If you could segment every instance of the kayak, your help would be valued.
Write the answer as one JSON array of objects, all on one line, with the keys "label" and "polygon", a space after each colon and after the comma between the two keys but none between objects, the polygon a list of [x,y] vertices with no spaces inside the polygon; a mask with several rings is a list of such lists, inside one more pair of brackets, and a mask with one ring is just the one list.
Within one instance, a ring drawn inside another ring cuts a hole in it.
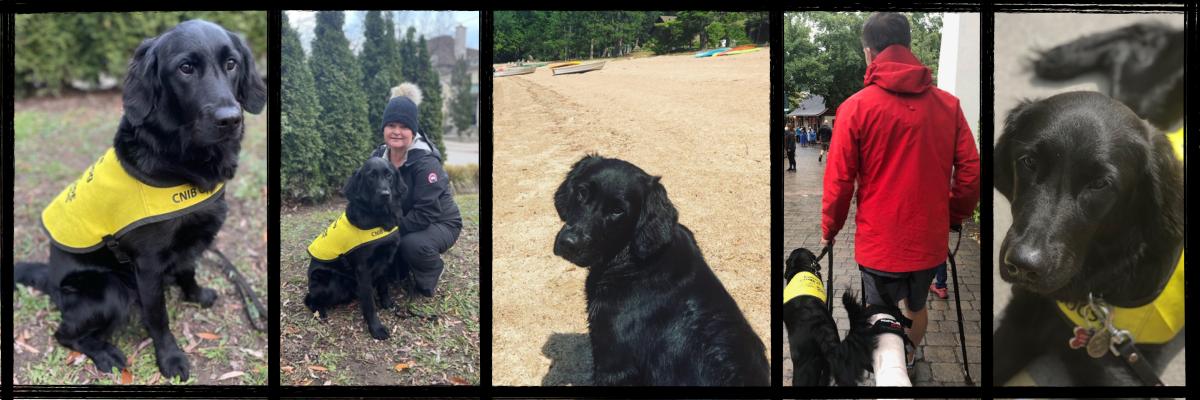
[{"label": "kayak", "polygon": [[597,70],[601,69],[604,65],[605,61],[568,66],[553,69],[553,75],[557,75],[575,73],[580,73]]},{"label": "kayak", "polygon": [[569,62],[564,62],[553,64],[548,65],[548,68],[552,69],[567,66],[577,65],[581,63],[580,61],[567,61]]},{"label": "kayak", "polygon": [[718,54],[715,56],[725,56],[741,54],[749,53],[762,50],[765,48],[749,48],[751,49],[746,49],[733,51],[729,51]]},{"label": "kayak", "polygon": [[730,50],[731,49],[727,47],[718,48],[702,51],[693,56],[699,58],[704,57],[708,57],[718,53]]},{"label": "kayak", "polygon": [[537,67],[527,66],[518,66],[516,67],[509,67],[494,73],[493,77],[498,77],[518,75],[527,74],[533,73]]}]

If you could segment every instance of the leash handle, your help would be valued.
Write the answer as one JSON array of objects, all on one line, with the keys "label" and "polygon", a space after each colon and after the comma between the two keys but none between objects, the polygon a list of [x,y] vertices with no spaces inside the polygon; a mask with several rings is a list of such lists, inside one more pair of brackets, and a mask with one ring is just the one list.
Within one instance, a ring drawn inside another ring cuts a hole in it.
[{"label": "leash handle", "polygon": [[[955,258],[958,248],[958,244],[956,244],[955,249],[948,252],[951,272],[954,288],[954,293],[957,316],[957,322],[959,330],[959,334],[960,346],[963,358],[962,360],[963,372],[967,385],[975,386],[969,372],[967,353],[965,345],[965,337],[961,304],[961,297],[959,289],[957,274],[957,268]],[[959,229],[959,238],[958,242],[961,243],[961,229]]]},{"label": "leash handle", "polygon": [[821,253],[823,257],[827,252],[829,257],[827,261],[828,267],[827,279],[828,283],[826,287],[826,298],[828,299],[827,304],[828,311],[832,314],[833,300],[833,267],[834,269],[833,260],[833,245],[831,242],[823,249]]}]

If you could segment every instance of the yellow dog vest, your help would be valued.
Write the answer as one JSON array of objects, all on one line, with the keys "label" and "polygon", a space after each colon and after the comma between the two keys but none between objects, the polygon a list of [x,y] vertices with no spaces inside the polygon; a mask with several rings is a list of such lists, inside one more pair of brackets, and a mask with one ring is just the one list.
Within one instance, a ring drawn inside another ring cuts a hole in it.
[{"label": "yellow dog vest", "polygon": [[397,227],[387,231],[380,227],[367,230],[361,229],[351,224],[344,211],[329,227],[310,244],[308,251],[311,256],[322,261],[333,261],[361,246],[370,242],[388,237],[397,232]]},{"label": "yellow dog vest", "polygon": [[811,296],[817,298],[826,303],[826,293],[822,282],[816,275],[810,272],[799,272],[790,280],[785,288],[783,301],[785,304],[792,299],[801,296]]},{"label": "yellow dog vest", "polygon": [[224,186],[220,183],[213,191],[205,192],[190,184],[167,187],[156,187],[142,182],[128,174],[118,159],[113,148],[109,149],[74,182],[67,186],[42,212],[42,225],[56,246],[69,252],[88,252],[101,248],[109,238],[117,238],[138,227],[179,217],[195,211],[212,200],[221,198]]},{"label": "yellow dog vest", "polygon": [[[1185,269],[1184,254],[1180,254],[1179,260],[1168,282],[1158,297],[1148,304],[1132,308],[1112,307],[1113,326],[1119,329],[1129,331],[1137,344],[1161,344],[1172,340],[1184,326],[1185,318]],[[1060,311],[1077,326],[1097,329],[1102,327],[1103,323],[1086,302],[1078,303],[1057,302]],[[1166,134],[1173,146],[1176,157],[1183,161],[1183,129]]]}]

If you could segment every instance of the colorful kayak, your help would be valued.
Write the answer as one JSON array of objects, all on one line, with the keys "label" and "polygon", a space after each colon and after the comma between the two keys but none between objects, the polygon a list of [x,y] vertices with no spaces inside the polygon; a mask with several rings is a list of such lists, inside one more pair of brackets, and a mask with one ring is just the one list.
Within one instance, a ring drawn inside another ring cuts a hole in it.
[{"label": "colorful kayak", "polygon": [[762,50],[765,48],[752,48],[750,49],[739,50],[733,51],[729,51],[718,54],[715,56],[725,56],[741,54],[749,53]]},{"label": "colorful kayak", "polygon": [[702,51],[693,56],[699,58],[704,57],[709,57],[715,54],[726,51],[730,50],[730,47],[724,47]]},{"label": "colorful kayak", "polygon": [[563,62],[549,65],[548,68],[553,69],[568,66],[577,65],[581,63],[580,61],[569,61],[567,62]]}]

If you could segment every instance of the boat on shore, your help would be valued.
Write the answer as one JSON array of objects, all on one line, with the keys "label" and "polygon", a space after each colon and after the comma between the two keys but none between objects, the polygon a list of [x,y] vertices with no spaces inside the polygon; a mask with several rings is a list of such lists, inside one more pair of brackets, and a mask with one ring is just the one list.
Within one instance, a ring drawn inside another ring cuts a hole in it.
[{"label": "boat on shore", "polygon": [[513,67],[508,67],[501,70],[496,71],[493,75],[494,77],[498,77],[520,75],[533,73],[536,69],[536,67],[530,66],[517,66]]},{"label": "boat on shore", "polygon": [[562,67],[567,66],[577,65],[582,63],[579,61],[569,61],[565,62],[562,62],[548,65],[548,68],[553,69]]},{"label": "boat on shore", "polygon": [[715,54],[730,50],[730,47],[722,47],[720,48],[712,49],[699,52],[693,56],[697,58],[708,57],[712,56]]},{"label": "boat on shore", "polygon": [[598,62],[559,67],[552,69],[554,75],[558,75],[576,73],[580,73],[598,70],[602,68],[607,61],[600,61]]}]

